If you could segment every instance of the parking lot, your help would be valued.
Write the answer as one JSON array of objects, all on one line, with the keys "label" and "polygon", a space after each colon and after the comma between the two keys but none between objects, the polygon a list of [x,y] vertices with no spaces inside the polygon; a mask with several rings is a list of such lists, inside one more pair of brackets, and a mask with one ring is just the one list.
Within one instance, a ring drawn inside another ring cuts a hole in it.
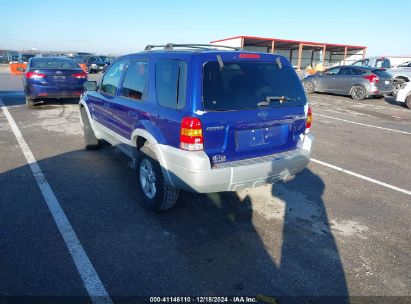
[{"label": "parking lot", "polygon": [[[83,132],[79,119],[78,100],[57,100],[30,108],[26,107],[20,78],[3,69],[0,74],[0,159],[0,279],[0,296],[85,296],[74,300],[88,302],[90,291],[81,271],[85,269],[95,270],[90,276],[97,279],[97,297],[99,281],[109,296],[100,300],[118,302],[133,296],[232,296],[281,295],[286,300],[292,297],[329,296],[326,303],[347,302],[350,296],[361,302],[389,303],[395,300],[409,303],[411,295],[410,239],[411,223],[411,111],[398,104],[390,97],[356,102],[347,97],[324,94],[308,95],[313,111],[313,133],[316,139],[312,160],[307,169],[290,181],[232,193],[195,194],[184,192],[176,208],[159,214],[152,213],[141,207],[136,189],[137,178],[131,161],[116,149],[108,145],[97,151],[86,151],[83,147]],[[76,252],[69,251],[58,221],[66,218],[86,256],[76,260]],[[62,209],[53,211],[39,186],[49,184],[54,203]],[[34,176],[26,158],[31,155],[45,177],[42,181]],[[11,124],[8,112],[16,125]],[[101,77],[93,74],[89,79]]]}]

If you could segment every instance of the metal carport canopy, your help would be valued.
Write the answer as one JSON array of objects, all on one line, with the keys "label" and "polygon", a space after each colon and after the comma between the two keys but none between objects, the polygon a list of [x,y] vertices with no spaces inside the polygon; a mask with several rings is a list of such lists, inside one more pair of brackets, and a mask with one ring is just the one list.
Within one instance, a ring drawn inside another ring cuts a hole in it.
[{"label": "metal carport canopy", "polygon": [[[223,42],[237,39],[241,39],[241,43],[240,47],[243,48],[247,46],[254,46],[271,48],[271,52],[274,53],[276,49],[279,50],[299,50],[297,68],[300,69],[301,63],[301,57],[302,49],[321,50],[321,48],[325,54],[326,51],[335,52],[340,52],[344,53],[344,63],[347,56],[347,52],[355,50],[362,50],[363,59],[365,56],[367,47],[354,45],[342,44],[327,43],[307,41],[298,40],[294,40],[274,38],[269,38],[250,36],[237,36],[213,41],[209,42],[212,44],[223,44]],[[324,56],[323,59],[324,62]]]}]

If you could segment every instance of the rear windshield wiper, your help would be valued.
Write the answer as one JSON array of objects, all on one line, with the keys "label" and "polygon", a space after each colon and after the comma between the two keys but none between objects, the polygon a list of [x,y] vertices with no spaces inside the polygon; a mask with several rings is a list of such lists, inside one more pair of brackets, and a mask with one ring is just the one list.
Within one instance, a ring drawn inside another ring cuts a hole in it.
[{"label": "rear windshield wiper", "polygon": [[257,105],[259,107],[267,106],[269,105],[271,101],[278,101],[282,104],[284,102],[290,101],[294,101],[298,100],[296,98],[292,98],[284,96],[267,96],[265,99],[265,101],[258,102]]}]

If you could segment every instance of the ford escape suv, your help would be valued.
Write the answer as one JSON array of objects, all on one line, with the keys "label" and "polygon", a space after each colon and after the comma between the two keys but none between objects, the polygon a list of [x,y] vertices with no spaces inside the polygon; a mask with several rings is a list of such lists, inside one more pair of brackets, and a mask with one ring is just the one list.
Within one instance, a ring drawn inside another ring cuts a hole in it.
[{"label": "ford escape suv", "polygon": [[101,140],[107,141],[128,155],[135,161],[138,177],[137,186],[145,204],[152,210],[159,211],[173,207],[177,201],[179,189],[203,193],[225,191],[234,191],[286,179],[304,169],[308,164],[314,138],[309,132],[311,125],[311,113],[301,82],[287,59],[274,54],[246,52],[228,48],[224,50],[205,45],[177,45],[169,44],[165,46],[147,46],[144,52],[119,57],[106,71],[100,83],[89,81],[84,84],[86,91],[80,99],[80,111],[84,132],[85,148],[90,149],[98,148]]}]

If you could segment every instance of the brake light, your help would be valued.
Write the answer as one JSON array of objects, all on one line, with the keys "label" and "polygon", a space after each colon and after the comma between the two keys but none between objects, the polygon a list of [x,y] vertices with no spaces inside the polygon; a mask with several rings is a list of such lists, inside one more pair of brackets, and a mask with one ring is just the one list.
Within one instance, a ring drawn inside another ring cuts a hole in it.
[{"label": "brake light", "polygon": [[38,79],[46,77],[44,76],[46,75],[42,73],[32,72],[27,72],[26,74],[26,78],[29,79]]},{"label": "brake light", "polygon": [[372,74],[362,77],[368,80],[369,80],[370,83],[378,83],[379,81],[379,80],[378,76],[374,74]]},{"label": "brake light", "polygon": [[239,58],[242,59],[260,59],[261,56],[258,54],[253,54],[243,53],[239,55]]},{"label": "brake light", "polygon": [[184,117],[181,122],[180,139],[180,148],[184,150],[193,151],[202,151],[204,146],[203,134],[202,133],[202,125],[200,119],[191,117]]},{"label": "brake light", "polygon": [[306,128],[305,132],[306,134],[310,132],[310,130],[312,123],[312,112],[311,107],[308,107],[307,117],[306,124]]},{"label": "brake light", "polygon": [[87,74],[83,72],[79,73],[78,73],[71,75],[75,78],[80,79],[85,79],[87,78]]}]

